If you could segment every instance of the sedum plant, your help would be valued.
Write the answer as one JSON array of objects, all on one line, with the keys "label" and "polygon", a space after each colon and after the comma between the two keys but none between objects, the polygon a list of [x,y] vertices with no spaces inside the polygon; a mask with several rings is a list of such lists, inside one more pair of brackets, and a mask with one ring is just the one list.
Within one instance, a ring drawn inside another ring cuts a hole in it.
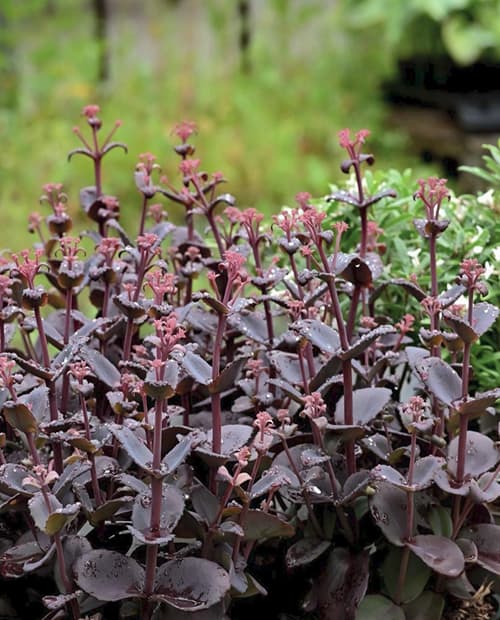
[{"label": "sedum plant", "polygon": [[[473,601],[500,572],[498,501],[500,494],[500,458],[495,405],[500,390],[472,390],[471,354],[498,315],[497,307],[480,299],[487,294],[483,266],[475,259],[462,260],[453,284],[444,288],[438,260],[439,242],[450,222],[442,216],[449,193],[444,179],[420,180],[414,197],[421,210],[414,227],[429,261],[429,281],[421,286],[415,277],[384,278],[382,232],[370,215],[378,201],[397,199],[393,189],[367,192],[363,168],[375,162],[364,150],[368,132],[339,132],[340,144],[347,154],[341,169],[355,178],[350,189],[333,191],[328,199],[334,211],[348,205],[359,219],[350,229],[343,220],[327,225],[326,215],[304,191],[296,197],[297,205],[274,216],[270,227],[254,208],[239,210],[232,195],[221,192],[224,175],[204,173],[191,140],[196,126],[185,121],[174,128],[180,179],[165,178],[153,154],[143,153],[134,171],[139,203],[136,231],[121,228],[119,198],[107,195],[103,161],[113,149],[127,147],[113,140],[118,123],[104,140],[97,105],[84,108],[89,133],[74,129],[83,146],[70,153],[91,159],[94,182],[80,191],[80,202],[92,225],[78,236],[73,232],[67,197],[58,183],[45,186],[42,201],[49,215],[32,214],[29,227],[39,237],[34,250],[2,256],[0,267],[0,503],[2,514],[0,573],[4,582],[38,584],[34,613],[43,618],[238,619],[262,609],[266,617],[375,618],[438,620],[449,606]],[[382,290],[402,290],[417,301],[416,316],[386,304],[379,313]],[[14,615],[26,613],[26,600],[2,598]],[[183,212],[184,224],[177,227],[167,220],[168,210]]]}]

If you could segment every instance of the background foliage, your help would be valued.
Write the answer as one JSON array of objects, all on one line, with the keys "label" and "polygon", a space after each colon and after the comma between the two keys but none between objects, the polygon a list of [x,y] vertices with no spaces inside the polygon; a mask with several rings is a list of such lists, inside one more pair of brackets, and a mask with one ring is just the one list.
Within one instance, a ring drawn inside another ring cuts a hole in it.
[{"label": "background foliage", "polygon": [[[100,46],[96,39],[93,3],[82,0],[8,0],[2,4],[2,38],[3,106],[0,110],[0,202],[3,206],[0,245],[17,248],[26,242],[15,223],[36,207],[40,186],[49,179],[66,184],[69,193],[81,186],[88,171],[85,161],[71,175],[66,162],[58,160],[53,145],[58,143],[60,152],[70,150],[73,138],[68,128],[84,104],[97,100],[108,114],[123,119],[122,138],[130,147],[128,161],[131,171],[144,147],[164,162],[172,140],[170,131],[174,123],[185,118],[197,121],[200,129],[199,144],[205,153],[208,170],[224,162],[224,173],[242,206],[251,205],[271,213],[292,202],[295,193],[304,189],[315,195],[327,194],[328,184],[338,176],[337,167],[332,164],[338,154],[336,131],[346,125],[372,128],[381,169],[387,161],[415,166],[403,134],[384,119],[385,111],[378,89],[380,78],[388,69],[387,59],[366,33],[354,34],[348,31],[346,13],[353,14],[349,5],[324,2],[250,1],[250,42],[246,56],[247,70],[243,71],[238,39],[241,25],[236,2],[187,0],[178,1],[109,2],[110,12],[108,33],[110,64],[109,80],[98,82]],[[136,217],[136,191],[118,168],[110,165],[106,191],[130,197],[124,209],[125,217]]]}]

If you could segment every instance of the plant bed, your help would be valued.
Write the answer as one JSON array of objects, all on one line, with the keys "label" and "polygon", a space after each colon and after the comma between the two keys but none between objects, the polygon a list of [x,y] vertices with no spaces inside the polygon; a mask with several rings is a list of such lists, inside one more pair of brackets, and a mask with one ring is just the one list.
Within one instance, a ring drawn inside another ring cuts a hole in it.
[{"label": "plant bed", "polygon": [[[476,389],[470,353],[499,315],[496,306],[483,299],[488,294],[484,269],[475,258],[464,258],[452,280],[437,260],[441,239],[449,225],[441,208],[450,195],[442,178],[420,179],[414,196],[423,209],[414,226],[429,257],[429,281],[391,276],[384,268],[383,231],[368,217],[375,203],[396,199],[394,189],[368,193],[362,175],[375,158],[362,150],[369,132],[340,132],[340,145],[347,153],[341,169],[353,175],[347,187],[331,192],[329,205],[348,205],[359,214],[359,235],[353,247],[343,247],[352,234],[344,221],[330,221],[306,192],[296,196],[297,208],[283,210],[269,227],[255,209],[237,210],[232,195],[219,192],[224,175],[203,173],[191,142],[195,125],[185,122],[175,128],[180,181],[162,177],[154,155],[143,153],[134,173],[140,201],[136,231],[125,231],[119,223],[120,201],[104,192],[103,158],[124,144],[112,141],[119,123],[103,141],[98,106],[84,108],[91,138],[74,129],[83,145],[70,154],[86,156],[93,163],[94,183],[80,192],[80,204],[92,223],[91,229],[74,237],[66,196],[58,183],[43,187],[50,215],[30,217],[30,228],[40,237],[35,250],[4,256],[0,265],[0,377],[1,381],[0,574],[7,586],[0,600],[11,617],[179,619],[213,620],[264,617],[438,620],[459,600],[473,603],[500,571],[498,508],[500,459],[495,405],[500,389]],[[185,224],[177,227],[167,220],[165,202],[185,215]],[[405,307],[387,301],[386,290],[405,300]],[[19,598],[19,586],[35,590]]]}]

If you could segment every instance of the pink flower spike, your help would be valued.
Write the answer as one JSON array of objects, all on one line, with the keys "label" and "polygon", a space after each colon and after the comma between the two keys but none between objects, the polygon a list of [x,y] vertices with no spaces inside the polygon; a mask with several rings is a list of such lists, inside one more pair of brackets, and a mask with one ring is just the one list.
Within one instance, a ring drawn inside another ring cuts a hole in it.
[{"label": "pink flower spike", "polygon": [[179,169],[181,173],[185,176],[193,176],[196,172],[200,164],[200,159],[184,159],[179,165]]},{"label": "pink flower spike", "polygon": [[362,129],[357,132],[356,137],[356,145],[362,145],[370,135],[370,131],[366,129]]},{"label": "pink flower spike", "polygon": [[69,368],[70,372],[77,381],[81,384],[85,378],[89,375],[91,371],[89,366],[84,361],[80,361],[69,364]]},{"label": "pink flower spike", "polygon": [[304,415],[312,419],[318,418],[326,413],[327,407],[320,393],[318,392],[314,392],[309,395],[306,395],[304,399],[305,403],[303,414]]},{"label": "pink flower spike", "polygon": [[260,437],[260,441],[263,442],[265,434],[270,434],[272,429],[274,425],[273,420],[269,413],[265,412],[260,412],[256,414],[256,419],[253,424],[258,430]]},{"label": "pink flower spike", "polygon": [[224,269],[226,269],[229,282],[234,282],[235,278],[239,276],[243,266],[246,262],[246,258],[241,254],[237,252],[231,250],[227,250],[224,254],[224,260],[221,264]]},{"label": "pink flower spike", "polygon": [[312,206],[310,204],[311,194],[308,192],[300,192],[296,194],[295,199],[300,208],[304,210],[308,209]]},{"label": "pink flower spike", "polygon": [[249,459],[251,455],[251,451],[250,450],[247,446],[243,446],[235,455],[239,465],[242,468],[246,467],[248,464]]},{"label": "pink flower spike", "polygon": [[81,114],[89,119],[95,118],[98,115],[100,111],[100,107],[97,105],[93,104],[89,104],[84,107]]},{"label": "pink flower spike", "polygon": [[351,140],[350,137],[350,130],[346,128],[341,130],[338,133],[339,144],[342,148],[347,149],[352,146]]},{"label": "pink flower spike", "polygon": [[402,318],[400,322],[396,323],[395,326],[403,335],[409,332],[411,329],[416,318],[411,314],[405,314]]},{"label": "pink flower spike", "polygon": [[172,131],[173,134],[180,138],[182,143],[186,143],[189,138],[192,134],[196,133],[197,129],[196,123],[189,121],[184,120],[180,122],[175,125]]}]

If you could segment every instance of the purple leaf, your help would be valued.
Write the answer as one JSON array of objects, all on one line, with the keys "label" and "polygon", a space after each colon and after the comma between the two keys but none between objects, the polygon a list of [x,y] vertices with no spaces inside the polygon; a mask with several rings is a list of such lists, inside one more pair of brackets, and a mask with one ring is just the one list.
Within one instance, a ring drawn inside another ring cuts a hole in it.
[{"label": "purple leaf", "polygon": [[[372,274],[370,269],[366,262],[357,255],[353,253],[349,254],[338,252],[336,256],[334,271],[346,280],[356,285],[367,286],[371,284],[372,280]],[[332,264],[332,258],[328,261]]]},{"label": "purple leaf", "polygon": [[[363,388],[353,391],[353,423],[356,425],[362,425],[367,424],[379,414],[391,398],[391,391],[386,388]],[[344,413],[344,396],[342,396],[337,404],[335,414],[335,421],[340,424],[345,424]]]},{"label": "purple leaf", "polygon": [[23,484],[24,479],[32,476],[32,472],[22,465],[11,463],[7,463],[0,466],[0,492],[8,494],[19,494],[30,497],[37,488],[28,484]]},{"label": "purple leaf", "polygon": [[375,484],[376,492],[370,499],[370,511],[375,522],[389,541],[396,546],[403,546],[406,535],[407,513],[407,493],[386,482],[379,482]]},{"label": "purple leaf", "polygon": [[446,308],[455,302],[465,291],[465,287],[462,285],[453,285],[448,289],[440,294],[439,293],[438,299],[442,308]]},{"label": "purple leaf", "polygon": [[228,573],[217,564],[205,559],[191,557],[167,562],[158,569],[156,575],[154,598],[167,603],[177,609],[195,611],[208,608],[220,601],[230,589],[230,579]]},{"label": "purple leaf", "polygon": [[110,430],[120,443],[122,447],[137,465],[146,470],[151,472],[152,470],[153,454],[140,438],[131,429],[119,425],[114,424],[110,426]]},{"label": "purple leaf", "polygon": [[43,493],[39,492],[30,499],[28,503],[31,516],[37,527],[47,535],[52,536],[61,530],[65,524],[72,520],[78,513],[80,509],[80,504],[70,504],[64,507],[58,499],[53,494],[47,493],[45,497]]},{"label": "purple leaf", "polygon": [[[360,206],[358,199],[348,192],[344,190],[334,191],[327,199],[329,201],[336,201],[343,202],[352,206]],[[346,160],[342,165],[349,168],[352,164],[352,160]]]},{"label": "purple leaf", "polygon": [[6,420],[11,427],[24,433],[37,433],[38,429],[37,421],[34,416],[29,407],[21,402],[8,401],[3,404],[3,414]]},{"label": "purple leaf", "polygon": [[[277,387],[281,390],[294,401],[302,406],[304,403],[302,394],[289,383],[281,379],[268,379],[268,385],[273,385]],[[253,401],[249,399],[250,408],[254,407]],[[249,410],[247,408],[245,411]]]},{"label": "purple leaf", "polygon": [[444,468],[445,464],[445,459],[433,456],[427,456],[417,460],[415,464],[413,478],[413,483],[412,488],[419,491],[431,486],[438,471]]},{"label": "purple leaf", "polygon": [[49,559],[55,550],[55,546],[50,546],[50,539],[41,533],[37,536],[37,540],[17,544],[5,550],[0,557],[0,569],[3,578],[15,578],[20,576],[29,571],[34,567],[38,567],[47,559]]},{"label": "purple leaf", "polygon": [[144,569],[133,559],[114,551],[104,550],[94,550],[85,554],[78,559],[74,566],[75,579],[80,588],[88,594],[101,601],[116,601],[137,596],[142,592],[144,577]]},{"label": "purple leaf", "polygon": [[125,153],[128,153],[128,150],[127,145],[121,142],[114,141],[106,144],[106,145],[102,150],[102,154],[105,154],[112,150],[112,149],[119,148],[123,149]]},{"label": "purple leaf", "polygon": [[356,472],[348,477],[343,486],[342,493],[342,504],[346,504],[348,503],[364,492],[368,484],[369,484],[370,474],[367,470],[362,470],[357,472]]},{"label": "purple leaf", "polygon": [[193,486],[191,493],[191,500],[194,509],[199,517],[201,517],[205,522],[207,526],[211,526],[215,521],[220,507],[219,500],[207,487],[200,483],[198,483]]},{"label": "purple leaf", "polygon": [[409,487],[407,487],[406,478],[402,474],[390,466],[381,464],[374,467],[371,473],[371,476],[374,481],[379,481],[387,483],[396,487],[400,489],[405,490]]},{"label": "purple leaf", "polygon": [[[492,467],[496,465],[500,457],[500,453],[494,442],[490,438],[475,431],[468,431],[466,445],[464,475],[476,476],[481,475]],[[458,436],[451,440],[448,449],[448,471],[454,476],[456,476],[457,470],[458,456],[459,438]]]},{"label": "purple leaf", "polygon": [[470,497],[476,504],[487,503],[491,503],[500,497],[500,478],[496,471],[484,473],[476,482],[475,478],[471,480],[470,493]]},{"label": "purple leaf", "polygon": [[456,315],[451,312],[446,311],[442,314],[445,320],[454,330],[464,342],[469,343],[475,342],[480,336],[488,330],[495,321],[498,316],[499,310],[494,306],[486,302],[481,302],[473,306],[472,317],[472,322],[470,323],[465,319]]},{"label": "purple leaf", "polygon": [[378,338],[390,333],[395,333],[395,328],[389,325],[382,325],[377,327],[365,334],[346,350],[339,354],[342,360],[348,360],[358,356],[363,352]]},{"label": "purple leaf", "polygon": [[460,484],[451,476],[447,470],[437,469],[433,478],[435,483],[443,492],[453,495],[467,496],[470,490],[470,481],[465,481]]},{"label": "purple leaf", "polygon": [[49,421],[49,411],[48,388],[44,385],[40,385],[32,390],[27,394],[17,400],[28,406],[31,410],[31,412],[39,424],[45,422]]},{"label": "purple leaf", "polygon": [[479,416],[483,414],[487,408],[493,405],[500,397],[500,388],[496,388],[483,393],[479,393],[473,398],[468,398],[459,402],[455,402],[454,406],[460,414],[472,416]]},{"label": "purple leaf", "polygon": [[[368,207],[385,198],[391,197],[392,198],[396,198],[397,194],[395,190],[388,188],[378,192],[372,196],[366,198],[363,203],[362,207]],[[374,161],[373,155],[369,154],[364,154],[366,155],[361,155],[360,160],[362,161],[366,161],[369,165],[373,165]]]},{"label": "purple leaf", "polygon": [[93,159],[93,155],[92,152],[85,148],[81,147],[73,149],[69,152],[67,157],[68,161],[71,161],[72,157],[77,154],[81,154],[82,155],[91,158],[89,159]]},{"label": "purple leaf", "polygon": [[213,432],[212,428],[207,432],[206,439],[196,447],[195,452],[207,464],[211,467],[217,467],[224,464],[230,459],[235,459],[235,453],[242,447],[248,443],[253,433],[253,428],[247,425],[230,424],[222,426],[222,435],[221,454],[217,454],[212,451]]},{"label": "purple leaf", "polygon": [[[406,603],[418,597],[423,591],[431,575],[431,570],[418,558],[413,554],[409,554],[406,577],[400,596],[401,603]],[[383,577],[385,588],[392,599],[396,600],[397,596],[398,584],[402,558],[403,554],[405,553],[404,548],[391,547],[383,563],[381,573]]]},{"label": "purple leaf", "polygon": [[369,450],[379,458],[385,461],[387,461],[390,455],[391,447],[388,441],[386,436],[379,433],[376,433],[366,438],[362,439],[362,444]]},{"label": "purple leaf", "polygon": [[183,513],[184,509],[184,497],[182,492],[174,486],[164,484],[162,488],[161,513],[160,522],[160,531],[156,532],[152,532],[150,527],[152,504],[152,497],[150,491],[140,494],[136,496],[132,512],[132,525],[134,530],[134,534],[139,533],[138,537],[143,543],[150,544],[158,544],[160,538],[164,543],[173,538],[173,532]]},{"label": "purple leaf", "polygon": [[164,370],[164,376],[162,380],[158,380],[154,369],[149,370],[144,381],[144,389],[147,395],[154,399],[159,400],[172,398],[176,392],[176,388],[179,382],[179,377],[180,369],[178,363],[171,359],[165,363]]},{"label": "purple leaf", "polygon": [[231,326],[241,332],[243,336],[247,337],[261,344],[268,344],[268,332],[266,323],[264,318],[257,313],[242,312],[237,313],[233,312],[228,316],[228,321]]},{"label": "purple leaf", "polygon": [[94,510],[89,510],[88,508],[85,510],[89,523],[95,527],[104,522],[111,519],[119,510],[129,510],[133,500],[133,496],[122,496],[108,500],[101,504]]},{"label": "purple leaf", "polygon": [[179,362],[187,374],[193,378],[194,380],[203,385],[208,385],[212,380],[212,367],[200,356],[191,351],[187,351],[179,358]]},{"label": "purple leaf", "polygon": [[476,545],[471,539],[467,538],[457,538],[456,542],[462,551],[466,563],[476,563],[478,559],[478,550]]},{"label": "purple leaf", "polygon": [[500,311],[496,306],[486,302],[481,302],[473,306],[472,315],[472,326],[476,334],[480,336],[486,332],[496,320]]},{"label": "purple leaf", "polygon": [[252,541],[263,540],[276,537],[281,538],[293,537],[295,531],[294,527],[289,523],[271,514],[256,509],[247,511],[244,521],[242,525],[245,533],[244,541]]},{"label": "purple leaf", "polygon": [[401,286],[404,289],[416,299],[419,303],[427,296],[426,292],[417,285],[408,280],[402,279],[395,279],[390,281],[390,284]]},{"label": "purple leaf", "polygon": [[[222,454],[227,457],[234,457],[235,453],[242,447],[248,443],[253,433],[253,429],[251,426],[240,424],[230,424],[222,426]],[[212,430],[209,430],[207,434],[207,440],[209,445],[212,445]]]},{"label": "purple leaf", "polygon": [[276,369],[280,378],[281,378],[293,385],[302,384],[303,380],[300,370],[300,367],[297,355],[278,351],[271,351],[267,354],[271,363]]},{"label": "purple leaf", "polygon": [[197,440],[195,433],[190,433],[182,438],[164,457],[162,461],[162,472],[169,474],[174,472],[184,461],[191,452]]},{"label": "purple leaf", "polygon": [[310,391],[317,391],[337,374],[342,364],[339,354],[333,356],[324,364],[322,366],[313,378],[309,381],[309,387]]},{"label": "purple leaf", "polygon": [[466,343],[473,343],[478,337],[476,333],[467,320],[449,311],[443,311],[443,317],[445,321],[454,331],[459,337],[462,340]]},{"label": "purple leaf", "polygon": [[325,353],[333,354],[340,348],[340,341],[338,332],[327,325],[318,320],[306,319],[293,323],[292,328],[321,351]]},{"label": "purple leaf", "polygon": [[458,374],[445,362],[441,358],[432,357],[423,360],[418,366],[418,370],[423,381],[429,390],[442,402],[447,405],[451,405],[456,400],[461,397],[462,391],[462,382]]},{"label": "purple leaf", "polygon": [[228,389],[233,388],[240,374],[242,368],[249,357],[244,356],[237,359],[225,366],[215,380],[209,384],[209,392],[212,394],[216,394],[224,391]]},{"label": "purple leaf", "polygon": [[367,431],[364,426],[355,425],[333,424],[328,424],[326,427],[328,435],[333,435],[341,438],[342,442],[351,441],[356,441],[366,436]]},{"label": "purple leaf", "polygon": [[382,274],[384,270],[384,266],[379,254],[373,252],[369,252],[364,256],[364,261],[369,268],[371,273],[372,280],[378,279]]},{"label": "purple leaf", "polygon": [[316,587],[320,617],[325,620],[332,618],[342,618],[346,620],[354,620],[357,609],[366,592],[369,576],[369,559],[368,552],[364,551],[354,554],[346,549],[340,547],[333,550],[328,557],[327,564],[321,575]]},{"label": "purple leaf", "polygon": [[428,350],[421,347],[407,346],[405,349],[405,353],[409,364],[412,369],[415,369],[416,366],[425,359],[429,358],[430,354]]},{"label": "purple leaf", "polygon": [[267,494],[270,489],[276,487],[278,488],[287,487],[300,488],[300,482],[292,470],[282,465],[277,464],[270,466],[262,475],[258,481],[252,486],[251,499]]},{"label": "purple leaf", "polygon": [[461,550],[456,543],[449,539],[444,537],[432,535],[417,535],[410,541],[405,544],[426,564],[436,572],[449,577],[456,577],[464,570],[465,564],[463,554]]},{"label": "purple leaf", "polygon": [[120,383],[121,375],[117,368],[103,355],[97,350],[86,347],[82,347],[81,352],[82,357],[89,365],[99,380],[109,387],[112,388]]},{"label": "purple leaf", "polygon": [[313,562],[321,556],[331,546],[331,542],[314,538],[303,538],[292,545],[287,551],[285,561],[288,569],[293,569],[299,567],[305,566]]},{"label": "purple leaf", "polygon": [[500,526],[494,524],[482,523],[463,530],[459,535],[470,540],[476,545],[478,554],[477,563],[487,570],[497,575],[500,575]]}]

